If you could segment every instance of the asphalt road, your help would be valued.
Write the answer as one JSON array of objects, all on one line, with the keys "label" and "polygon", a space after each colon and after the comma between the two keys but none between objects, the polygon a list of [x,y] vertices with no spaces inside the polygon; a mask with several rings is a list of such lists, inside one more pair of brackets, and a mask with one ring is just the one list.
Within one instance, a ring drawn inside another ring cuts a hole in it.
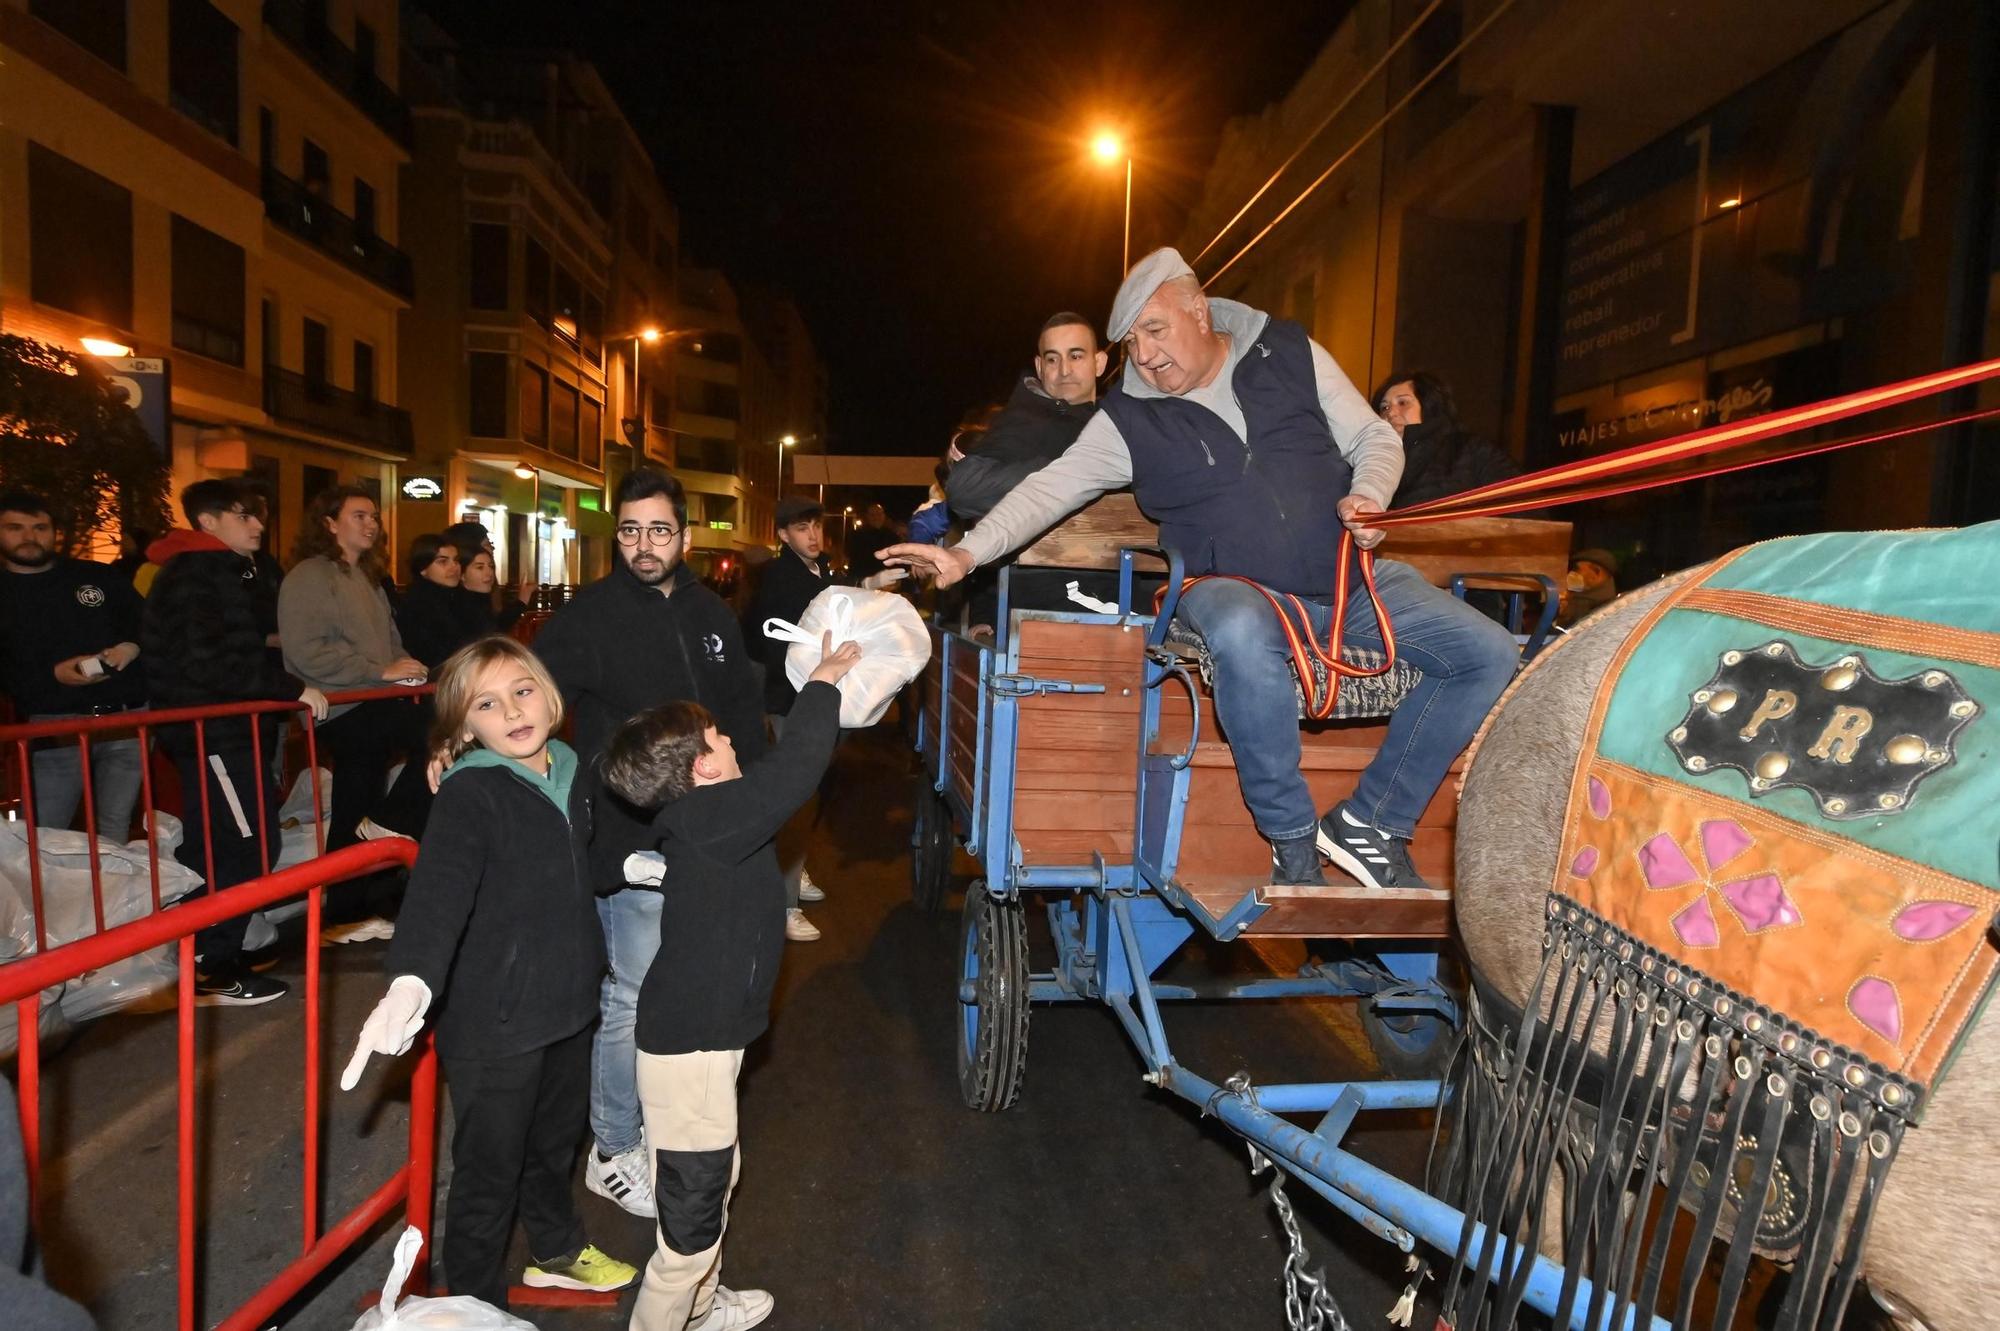
[{"label": "asphalt road", "polygon": [[[959,1103],[954,1066],[956,899],[935,918],[908,902],[909,781],[904,750],[886,727],[843,748],[810,864],[829,899],[810,910],[825,939],[788,947],[773,1032],[749,1053],[742,1088],[743,1174],[724,1251],[724,1284],[771,1289],[779,1306],[769,1326],[792,1328],[1166,1328],[1283,1326],[1281,1231],[1239,1141],[1188,1106],[1142,1084],[1140,1063],[1108,1011],[1082,1005],[1036,1010],[1022,1101],[1003,1114],[977,1115]],[[147,1330],[175,1325],[173,1018],[166,1014],[107,1018],[82,1032],[47,1068],[45,1251],[54,1284],[88,1303],[104,1328]],[[201,1324],[211,1325],[301,1250],[301,1004],[296,997],[253,1010],[201,1010]],[[1307,1081],[1368,1073],[1366,1044],[1338,1005],[1246,1003],[1170,1007],[1168,1031],[1181,1062],[1216,1079],[1245,1068],[1259,1081]],[[404,1157],[407,1067],[373,1068],[356,1093],[332,1095],[325,1126],[327,1215],[365,1197]],[[1378,1325],[1404,1283],[1401,1257],[1295,1186],[1307,1242],[1355,1326]],[[282,1320],[287,1327],[346,1329],[388,1269],[394,1225],[322,1279]],[[327,951],[331,1035],[321,1065],[329,1089],[380,986],[380,943]],[[578,1188],[587,1225],[599,1246],[636,1263],[651,1249],[651,1227]],[[1356,1135],[1359,1150],[1407,1178],[1420,1168],[1428,1127],[1412,1116]],[[1296,956],[1212,945],[1173,963],[1185,973],[1296,964]],[[548,1331],[624,1326],[630,1295],[620,1309],[515,1310]],[[294,955],[273,973],[297,982],[303,963]]]}]

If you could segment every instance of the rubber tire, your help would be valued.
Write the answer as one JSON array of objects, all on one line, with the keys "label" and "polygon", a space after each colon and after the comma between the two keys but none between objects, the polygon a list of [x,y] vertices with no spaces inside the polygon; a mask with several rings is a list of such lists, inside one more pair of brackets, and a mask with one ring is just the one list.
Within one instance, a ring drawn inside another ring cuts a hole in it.
[{"label": "rubber tire", "polygon": [[[958,1071],[961,1095],[968,1108],[993,1113],[1009,1108],[1018,1097],[1026,1061],[1030,1014],[1028,948],[1024,911],[1019,901],[998,901],[978,882],[967,891],[961,918]],[[963,986],[970,984],[974,1001],[966,1002]]]},{"label": "rubber tire", "polygon": [[956,850],[951,811],[944,799],[932,786],[929,776],[918,776],[915,786],[911,863],[911,897],[917,907],[926,914],[937,914],[949,892]]},{"label": "rubber tire", "polygon": [[1403,1012],[1379,1014],[1373,1000],[1361,1004],[1361,1024],[1383,1076],[1393,1080],[1430,1080],[1444,1076],[1456,1039],[1456,1031],[1443,1017],[1430,1013]]}]

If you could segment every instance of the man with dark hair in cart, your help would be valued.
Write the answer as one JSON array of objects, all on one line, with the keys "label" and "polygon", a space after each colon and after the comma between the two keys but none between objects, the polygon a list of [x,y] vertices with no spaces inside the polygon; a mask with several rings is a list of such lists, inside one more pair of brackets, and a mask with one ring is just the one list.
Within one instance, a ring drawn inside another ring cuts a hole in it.
[{"label": "man with dark hair in cart", "polygon": [[[1400,655],[1423,676],[1392,717],[1385,741],[1348,800],[1320,814],[1302,774],[1294,676],[1284,627],[1262,589],[1299,598],[1311,633],[1324,642],[1329,632],[1343,526],[1365,550],[1385,535],[1367,519],[1386,509],[1403,469],[1401,441],[1301,326],[1236,302],[1209,297],[1176,250],[1147,254],[1128,275],[1115,300],[1108,333],[1128,350],[1122,380],[1061,458],[1022,482],[955,548],[906,544],[883,551],[887,560],[932,569],[943,587],[1021,545],[1107,491],[1130,486],[1142,510],[1159,522],[1161,542],[1182,552],[1189,577],[1213,575],[1185,590],[1178,613],[1204,636],[1214,660],[1215,707],[1234,754],[1243,797],[1273,852],[1274,883],[1323,884],[1322,854],[1368,887],[1426,887],[1407,855],[1415,823],[1514,672],[1519,650],[1505,630],[1398,562],[1378,562],[1375,582]],[[1368,596],[1351,600],[1342,637],[1359,648],[1383,646]]]},{"label": "man with dark hair in cart", "polygon": [[[142,632],[152,705],[164,709],[256,701],[303,701],[322,722],[329,712],[326,695],[280,669],[267,649],[267,627],[257,591],[256,555],[265,531],[258,497],[236,480],[212,479],[189,485],[180,500],[191,529],[171,530],[148,547],[148,559],[161,568],[145,604]],[[162,726],[156,732],[179,773],[185,831],[175,859],[204,878],[209,892],[221,890],[266,873],[277,857],[280,793],[273,778],[273,758],[283,732],[282,713],[259,716],[254,739],[248,716],[206,721],[198,740],[193,724]],[[246,1006],[272,1001],[288,992],[284,983],[253,973],[241,961],[248,916],[239,916],[202,931],[196,938],[198,1003]]]},{"label": "man with dark hair in cart", "polygon": [[634,1214],[652,1217],[654,1209],[637,1083],[636,1012],[639,988],[659,947],[660,892],[627,887],[627,858],[654,845],[649,813],[637,812],[596,783],[596,765],[611,735],[632,716],[670,701],[693,701],[708,707],[738,753],[754,759],[765,749],[762,694],[736,616],[684,561],[687,545],[685,496],[679,481],[665,472],[643,467],[626,476],[615,495],[617,559],[608,575],[583,589],[547,621],[533,645],[561,689],[573,726],[571,741],[585,781],[592,783],[593,829],[588,860],[611,967],[601,989],[601,1022],[594,1040],[590,1114],[596,1148],[586,1164],[586,1186]]}]

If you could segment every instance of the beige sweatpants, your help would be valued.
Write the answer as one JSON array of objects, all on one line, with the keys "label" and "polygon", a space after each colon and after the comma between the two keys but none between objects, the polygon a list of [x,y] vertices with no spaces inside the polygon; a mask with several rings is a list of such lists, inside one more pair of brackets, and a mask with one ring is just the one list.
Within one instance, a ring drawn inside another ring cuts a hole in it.
[{"label": "beige sweatpants", "polygon": [[730,1050],[671,1055],[637,1054],[637,1083],[651,1160],[656,1211],[656,1249],[644,1271],[642,1287],[629,1324],[630,1331],[680,1331],[707,1316],[719,1278],[721,1241],[739,1168],[736,1082],[744,1052]]}]

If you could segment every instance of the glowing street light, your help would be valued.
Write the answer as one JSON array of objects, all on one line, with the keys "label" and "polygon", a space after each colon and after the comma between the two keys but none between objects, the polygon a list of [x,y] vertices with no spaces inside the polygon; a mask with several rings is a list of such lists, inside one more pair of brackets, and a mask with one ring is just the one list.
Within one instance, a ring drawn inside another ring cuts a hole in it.
[{"label": "glowing street light", "polygon": [[663,335],[661,330],[655,326],[649,326],[639,331],[636,337],[649,344],[658,342]]},{"label": "glowing street light", "polygon": [[791,434],[787,434],[781,437],[780,442],[781,447],[792,447],[796,445],[798,441],[795,435]]},{"label": "glowing street light", "polygon": [[95,357],[120,358],[132,356],[133,347],[112,340],[93,337],[85,337],[80,340],[86,351]]},{"label": "glowing street light", "polygon": [[1091,141],[1090,152],[1102,164],[1111,165],[1123,159],[1125,167],[1125,204],[1120,276],[1129,270],[1130,231],[1133,176],[1133,160],[1127,144],[1117,133],[1107,129],[1099,132]]}]

